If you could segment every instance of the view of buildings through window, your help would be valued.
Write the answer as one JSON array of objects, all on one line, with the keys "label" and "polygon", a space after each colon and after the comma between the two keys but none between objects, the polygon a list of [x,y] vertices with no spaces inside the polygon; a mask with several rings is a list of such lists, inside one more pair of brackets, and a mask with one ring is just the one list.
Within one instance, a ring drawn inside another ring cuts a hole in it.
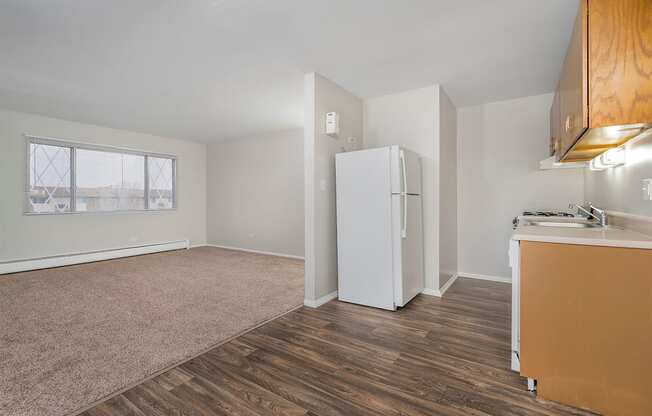
[{"label": "view of buildings through window", "polygon": [[29,162],[30,185],[29,194],[29,211],[38,213],[45,212],[70,212],[71,208],[71,148],[41,144],[30,143]]},{"label": "view of buildings through window", "polygon": [[124,153],[109,149],[89,149],[68,144],[44,143],[29,141],[29,184],[27,213],[52,213],[171,209],[175,207],[175,158],[165,157],[136,153]]},{"label": "view of buildings through window", "polygon": [[148,158],[149,188],[149,205],[150,209],[170,209],[174,207],[174,182],[173,178],[174,172],[173,159],[149,156]]},{"label": "view of buildings through window", "polygon": [[75,172],[76,182],[76,196],[75,211],[89,211],[145,210],[145,187],[144,176],[145,156],[79,149],[75,152],[76,160]]}]

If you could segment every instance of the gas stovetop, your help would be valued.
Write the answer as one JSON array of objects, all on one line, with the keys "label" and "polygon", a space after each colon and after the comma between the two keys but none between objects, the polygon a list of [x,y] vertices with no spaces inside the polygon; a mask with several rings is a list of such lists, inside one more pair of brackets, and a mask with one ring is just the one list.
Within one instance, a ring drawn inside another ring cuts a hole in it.
[{"label": "gas stovetop", "polygon": [[545,211],[529,210],[524,212],[517,217],[513,219],[513,225],[512,223],[514,229],[519,226],[522,220],[526,220],[525,223],[529,219],[531,220],[537,217],[545,217],[547,222],[556,219],[564,219],[575,218],[579,217],[578,215],[564,211]]},{"label": "gas stovetop", "polygon": [[525,216],[533,216],[554,217],[575,217],[575,215],[574,214],[562,211],[525,211],[520,215]]}]

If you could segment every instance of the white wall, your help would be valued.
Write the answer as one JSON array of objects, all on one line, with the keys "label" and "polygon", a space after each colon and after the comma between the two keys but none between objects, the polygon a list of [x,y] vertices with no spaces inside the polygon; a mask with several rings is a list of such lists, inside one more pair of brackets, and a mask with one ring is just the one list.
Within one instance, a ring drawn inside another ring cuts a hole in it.
[{"label": "white wall", "polygon": [[295,129],[222,142],[208,145],[208,195],[207,223],[208,227],[208,242],[212,244],[303,257],[304,253],[304,210],[303,129]]},{"label": "white wall", "polygon": [[[304,143],[305,201],[305,297],[308,302],[314,301],[337,290],[336,204],[335,199],[335,154],[345,149],[352,150],[361,146],[363,117],[362,100],[318,74],[310,73],[304,77]],[[325,112],[337,111],[340,115],[340,134],[338,138],[333,138],[324,134]],[[359,141],[355,146],[347,143],[347,137],[354,137]]]},{"label": "white wall", "polygon": [[585,192],[586,200],[592,202],[597,206],[624,213],[652,217],[652,201],[643,201],[642,180],[648,178],[652,178],[652,130],[630,142],[625,146],[627,161],[625,166],[613,168],[602,171],[592,171],[585,168]]},{"label": "white wall", "polygon": [[583,169],[567,169],[543,171],[538,170],[538,162],[548,155],[549,117],[552,93],[458,109],[458,168],[459,182],[458,253],[459,257],[458,268],[460,274],[468,273],[501,277],[509,277],[511,273],[508,263],[508,242],[512,231],[511,220],[525,209],[566,209],[569,203],[584,201]]},{"label": "white wall", "polygon": [[438,184],[436,172],[438,168],[439,148],[438,144],[439,126],[439,87],[436,85],[427,87],[364,100],[364,146],[370,148],[397,144],[421,155],[422,169],[424,244],[424,270],[427,288],[438,289],[439,252],[438,245]]},{"label": "white wall", "polygon": [[[206,237],[206,146],[201,144],[33,115],[0,110],[0,194],[0,261],[33,258],[186,239],[190,239],[191,244],[205,244]],[[95,144],[100,144],[177,155],[177,195],[178,209],[170,212],[143,212],[101,213],[31,216],[23,215],[26,184],[27,159],[24,133]]]},{"label": "white wall", "polygon": [[457,273],[458,257],[458,221],[457,214],[458,210],[457,151],[457,110],[443,88],[439,88],[439,161],[439,173],[437,177],[439,181],[439,284],[440,288]]}]

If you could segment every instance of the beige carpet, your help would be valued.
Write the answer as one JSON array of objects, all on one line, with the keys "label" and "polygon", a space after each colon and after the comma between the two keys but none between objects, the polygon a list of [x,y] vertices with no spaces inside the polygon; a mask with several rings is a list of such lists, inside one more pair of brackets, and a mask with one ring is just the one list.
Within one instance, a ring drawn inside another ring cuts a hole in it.
[{"label": "beige carpet", "polygon": [[10,275],[0,276],[0,416],[31,415],[57,416],[72,413],[108,395],[199,353],[209,347],[262,322],[300,305],[303,300],[303,261],[247,253],[207,247],[198,248]]}]

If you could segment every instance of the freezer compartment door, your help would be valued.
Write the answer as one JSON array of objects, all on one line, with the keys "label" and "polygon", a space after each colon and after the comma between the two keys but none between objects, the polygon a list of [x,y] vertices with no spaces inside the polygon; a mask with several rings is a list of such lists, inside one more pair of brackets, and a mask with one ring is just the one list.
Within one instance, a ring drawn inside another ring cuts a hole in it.
[{"label": "freezer compartment door", "polygon": [[419,195],[392,195],[393,239],[395,301],[396,305],[402,307],[418,294],[423,291],[425,284],[423,256],[422,200]]},{"label": "freezer compartment door", "polygon": [[421,195],[421,161],[419,155],[406,149],[401,148],[398,146],[391,146],[391,156],[392,194],[406,193],[416,195]]},{"label": "freezer compartment door", "polygon": [[390,173],[389,161],[390,157],[389,147],[358,152],[343,153],[336,156],[337,245],[338,263],[338,296],[339,300],[385,309],[394,310],[392,251],[392,215]]}]

